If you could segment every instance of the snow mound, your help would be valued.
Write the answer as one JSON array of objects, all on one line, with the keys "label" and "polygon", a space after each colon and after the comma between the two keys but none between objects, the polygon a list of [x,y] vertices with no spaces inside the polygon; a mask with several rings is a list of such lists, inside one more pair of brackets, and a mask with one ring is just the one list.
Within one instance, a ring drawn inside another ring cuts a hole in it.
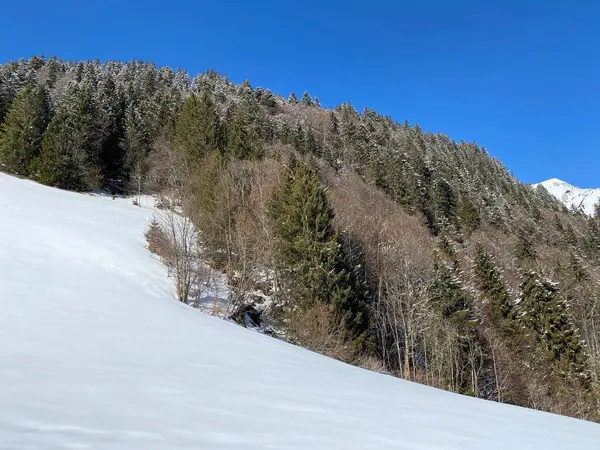
[{"label": "snow mound", "polygon": [[355,368],[209,316],[175,301],[165,268],[146,251],[143,234],[153,213],[152,207],[134,207],[130,201],[60,191],[0,174],[0,448],[5,449],[246,449],[499,449],[598,449],[600,425],[457,395]]},{"label": "snow mound", "polygon": [[556,178],[552,178],[543,182],[533,185],[533,187],[541,185],[550,193],[569,208],[581,209],[587,214],[591,216],[594,214],[594,206],[600,199],[600,188],[592,189],[585,189],[579,188]]}]

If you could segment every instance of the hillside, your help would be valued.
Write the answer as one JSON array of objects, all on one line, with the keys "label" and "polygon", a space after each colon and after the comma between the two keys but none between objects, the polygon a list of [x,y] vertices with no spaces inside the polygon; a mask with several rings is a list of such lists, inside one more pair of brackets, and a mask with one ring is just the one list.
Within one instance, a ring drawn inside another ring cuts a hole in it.
[{"label": "hillside", "polygon": [[357,448],[449,449],[512,448],[593,449],[600,438],[599,425],[461,396],[358,369],[203,314],[174,300],[165,268],[145,249],[143,234],[154,210],[135,207],[127,200],[64,192],[0,174],[0,347],[0,398],[0,437],[3,449],[55,449],[72,448],[119,449],[240,448]]},{"label": "hillside", "polygon": [[593,216],[595,212],[595,207],[600,200],[600,188],[592,189],[584,189],[573,186],[568,183],[558,179],[554,178],[537,184],[542,186],[550,193],[569,208],[580,209],[584,211],[587,215]]},{"label": "hillside", "polygon": [[[239,84],[212,70],[196,75],[143,61],[64,61],[58,58],[33,57],[0,65],[0,169],[4,172],[70,191],[156,196],[161,210],[160,219],[146,225],[148,246],[169,269],[177,299],[187,306],[200,307],[278,338],[350,364],[465,395],[596,421],[600,420],[600,219],[570,210],[541,185],[533,188],[520,182],[478,142],[457,142],[445,134],[429,132],[417,124],[398,122],[371,109],[357,111],[350,102],[328,107],[310,93],[281,95],[246,81]],[[127,276],[130,266],[113,267],[118,276]],[[104,240],[104,228],[98,228],[96,239]],[[69,226],[69,215],[60,219]]]}]

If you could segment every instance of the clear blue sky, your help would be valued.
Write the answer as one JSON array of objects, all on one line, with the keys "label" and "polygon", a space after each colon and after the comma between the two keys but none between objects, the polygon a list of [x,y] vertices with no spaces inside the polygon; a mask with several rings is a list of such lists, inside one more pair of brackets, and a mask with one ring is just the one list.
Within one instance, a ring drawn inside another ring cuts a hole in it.
[{"label": "clear blue sky", "polygon": [[476,141],[501,160],[523,181],[535,182],[555,176],[585,188],[600,185],[600,2],[591,0],[389,1],[378,0],[352,1],[279,0],[255,1],[120,1],[110,0],[57,2],[16,0],[1,4],[0,62],[37,54],[73,59],[91,58],[124,60],[134,58],[187,69],[192,74],[213,68],[238,82],[249,79],[254,86],[265,86],[280,94],[309,92],[319,97],[324,105],[335,105],[349,99],[360,111],[366,105],[397,120],[420,124],[424,129],[443,132],[458,140]]}]

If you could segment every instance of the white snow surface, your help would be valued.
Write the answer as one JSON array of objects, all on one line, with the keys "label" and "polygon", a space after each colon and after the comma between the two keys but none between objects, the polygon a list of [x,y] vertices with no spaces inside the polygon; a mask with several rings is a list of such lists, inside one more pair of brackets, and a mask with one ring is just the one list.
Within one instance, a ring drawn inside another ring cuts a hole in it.
[{"label": "white snow surface", "polygon": [[550,193],[569,208],[581,209],[587,214],[591,216],[594,214],[594,206],[600,199],[600,188],[588,189],[579,188],[557,178],[553,178],[532,186],[535,187],[541,184]]},{"label": "white snow surface", "polygon": [[12,449],[329,449],[579,449],[599,449],[600,428],[597,424],[461,396],[352,367],[205,314],[174,301],[172,283],[162,265],[146,250],[143,234],[153,213],[152,207],[134,207],[130,201],[65,192],[0,174],[0,449]]}]

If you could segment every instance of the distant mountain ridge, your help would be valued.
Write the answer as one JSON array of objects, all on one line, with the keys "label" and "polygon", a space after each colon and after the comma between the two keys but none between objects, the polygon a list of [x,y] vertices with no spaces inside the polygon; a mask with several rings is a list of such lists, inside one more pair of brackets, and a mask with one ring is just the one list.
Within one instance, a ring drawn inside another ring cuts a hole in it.
[{"label": "distant mountain ridge", "polygon": [[541,185],[551,194],[568,207],[571,208],[580,209],[590,216],[594,215],[594,207],[600,199],[600,188],[586,189],[574,186],[566,182],[556,178],[550,179],[534,185],[535,186]]}]

